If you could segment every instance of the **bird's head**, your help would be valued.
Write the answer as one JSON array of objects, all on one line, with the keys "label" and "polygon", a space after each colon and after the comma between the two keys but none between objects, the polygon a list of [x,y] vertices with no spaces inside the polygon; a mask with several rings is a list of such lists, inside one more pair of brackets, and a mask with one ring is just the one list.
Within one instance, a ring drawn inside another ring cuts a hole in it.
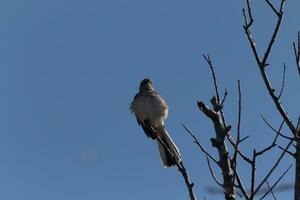
[{"label": "bird's head", "polygon": [[140,89],[140,91],[153,89],[152,85],[152,81],[148,78],[143,79],[140,83],[139,91]]}]

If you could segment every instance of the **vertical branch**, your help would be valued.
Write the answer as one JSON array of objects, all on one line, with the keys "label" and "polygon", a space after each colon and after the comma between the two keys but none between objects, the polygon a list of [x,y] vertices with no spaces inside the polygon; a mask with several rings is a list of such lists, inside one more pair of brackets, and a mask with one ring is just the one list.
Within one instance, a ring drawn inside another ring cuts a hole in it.
[{"label": "vertical branch", "polygon": [[296,127],[298,134],[299,137],[300,133],[300,113],[298,117],[298,122]]},{"label": "vertical branch", "polygon": [[226,124],[224,114],[222,108],[223,108],[223,104],[225,100],[227,95],[227,91],[225,89],[225,93],[224,98],[221,103],[220,100],[220,96],[219,94],[217,80],[216,75],[215,73],[213,64],[209,54],[205,55],[203,55],[203,56],[208,64],[211,70],[211,72],[213,79],[214,87],[215,89],[216,101],[214,109],[220,112],[220,113],[222,120],[223,125],[226,126]]},{"label": "vertical branch", "polygon": [[293,42],[294,54],[295,54],[296,64],[298,71],[299,77],[300,75],[300,31],[298,32],[297,47],[296,46],[295,42]]},{"label": "vertical branch", "polygon": [[215,94],[217,98],[217,102],[219,103],[220,102],[220,98],[218,89],[217,80],[213,65],[209,54],[205,55],[203,55],[204,58],[207,62],[210,68],[212,76],[213,76],[214,87],[215,89]]},{"label": "vertical branch", "polygon": [[296,147],[295,158],[296,162],[295,173],[295,179],[294,194],[294,198],[295,200],[299,200],[300,198],[300,141],[298,140],[297,139]]},{"label": "vertical branch", "polygon": [[240,80],[238,80],[238,91],[239,95],[238,102],[238,111],[237,134],[236,144],[234,148],[234,151],[232,161],[232,166],[234,173],[234,178],[233,178],[235,181],[236,175],[237,158],[238,154],[239,144],[241,140],[240,139],[240,133],[241,117],[241,93]]},{"label": "vertical branch", "polygon": [[[209,118],[210,118],[213,123],[215,131],[216,137],[211,139],[212,145],[213,147],[217,148],[219,155],[219,167],[221,168],[223,177],[223,185],[225,197],[226,200],[236,200],[235,194],[233,174],[231,167],[231,161],[229,155],[228,149],[225,142],[226,136],[230,130],[231,126],[226,126],[224,117],[222,109],[223,109],[223,106],[220,101],[220,97],[217,84],[217,80],[212,62],[209,55],[203,55],[211,70],[212,75],[215,89],[215,96],[211,100],[212,106],[213,104],[213,109],[209,109],[203,102],[199,101],[198,104],[198,108]],[[222,102],[223,103],[226,97],[227,93],[225,91],[225,96]]]},{"label": "vertical branch", "polygon": [[[198,107],[205,115],[211,119],[214,125],[216,136],[216,138],[212,138],[211,140],[212,144],[213,147],[217,148],[219,155],[220,160],[219,163],[220,167],[222,171],[223,179],[223,187],[225,191],[225,199],[228,200],[236,200],[234,186],[233,174],[230,165],[230,161],[229,154],[225,141],[225,137],[229,130],[225,127],[223,125],[222,120],[219,114],[220,113],[208,108],[203,102],[199,101],[198,103]],[[213,97],[212,101],[214,108],[215,106],[216,100],[213,100],[214,99]]]},{"label": "vertical branch", "polygon": [[280,99],[283,93],[284,88],[285,84],[285,80],[286,70],[286,65],[284,62],[283,66],[284,64],[283,75],[281,87],[280,94],[279,92],[278,99]]},{"label": "vertical branch", "polygon": [[[281,91],[278,98],[275,94],[275,91],[272,86],[270,82],[267,74],[264,68],[268,65],[267,60],[271,51],[282,22],[284,5],[286,0],[281,0],[279,11],[278,12],[270,1],[266,0],[268,4],[277,16],[277,22],[272,35],[269,43],[265,52],[262,61],[259,57],[255,44],[250,28],[252,26],[247,23],[247,18],[245,12],[243,13],[245,21],[244,29],[251,47],[253,53],[260,71],[261,76],[263,80],[269,94],[272,99],[275,106],[278,111],[284,120],[290,130],[294,136],[294,139],[290,140],[290,141],[285,150],[276,162],[272,169],[268,172],[266,176],[256,189],[255,194],[267,179],[271,174],[274,169],[279,163],[285,153],[293,142],[296,137],[298,137],[299,131],[298,126],[295,126],[289,117],[287,113],[283,107],[279,99],[281,95]],[[295,185],[294,191],[295,189],[294,198],[296,200],[300,200],[300,141],[297,139],[295,158],[296,157]],[[300,33],[298,33],[298,43],[297,48],[295,43],[293,43],[294,51],[296,60],[296,64],[298,69],[299,75],[300,75],[299,57],[300,53],[299,54],[300,48]],[[249,8],[249,1],[247,0],[247,5]],[[251,9],[249,12],[251,15]]]},{"label": "vertical branch", "polygon": [[[275,27],[269,43],[265,52],[262,61],[259,57],[253,37],[250,28],[252,27],[248,23],[244,25],[244,29],[251,47],[252,51],[254,55],[260,71],[262,77],[265,85],[269,94],[271,97],[277,109],[285,121],[287,125],[291,131],[295,136],[296,132],[296,129],[289,117],[287,113],[284,109],[280,102],[278,97],[275,95],[275,91],[272,86],[266,73],[265,68],[268,64],[266,63],[274,43],[282,21],[283,15],[283,11],[285,0],[281,0],[280,11],[276,11],[279,13],[276,25]],[[246,16],[244,13],[244,18],[246,18]]]},{"label": "vertical branch", "polygon": [[[256,47],[250,28],[249,24],[245,24],[244,27],[245,32],[249,41],[252,51],[255,56],[256,61],[258,65],[260,72],[268,92],[272,99],[277,109],[294,135],[296,134],[296,129],[286,112],[282,106],[279,100],[275,94],[275,91],[272,86],[266,73],[265,68],[267,64],[268,63],[266,63],[274,43],[281,24],[283,13],[283,9],[285,1],[286,0],[281,0],[280,11],[277,13],[280,13],[278,17],[277,22],[270,41],[266,51],[265,52],[262,61],[260,59],[257,52]],[[246,17],[245,14],[244,17]]]},{"label": "vertical branch", "polygon": [[255,182],[256,172],[255,174],[256,170],[256,151],[254,148],[253,153],[253,155],[251,165],[251,185],[250,192],[251,196],[250,199],[254,199],[255,194],[254,192]]},{"label": "vertical branch", "polygon": [[[237,157],[237,153],[242,156],[244,155],[239,151],[239,146],[232,140],[228,134],[230,131],[231,127],[229,124],[227,127],[223,111],[223,104],[227,95],[227,91],[225,89],[225,94],[221,103],[220,101],[220,97],[217,84],[217,79],[215,74],[214,67],[209,55],[203,55],[211,70],[212,75],[215,89],[215,92],[217,97],[213,96],[211,100],[212,106],[213,104],[213,109],[209,109],[203,102],[199,101],[198,106],[201,111],[212,120],[215,130],[216,138],[211,138],[212,146],[218,149],[220,159],[219,163],[220,169],[221,167],[224,182],[223,187],[225,191],[225,199],[235,199],[235,192],[234,188],[235,184],[234,183],[237,179],[237,188],[240,189],[245,198],[245,199],[249,199],[247,192],[244,187],[236,168],[236,163],[235,164],[232,162],[236,162]],[[235,158],[231,160],[229,154],[226,144],[225,140],[226,136],[229,136],[229,140],[235,149]],[[241,96],[240,83],[239,86],[239,94],[240,92],[239,100],[241,105]],[[240,139],[236,141],[238,144],[245,139],[240,140]],[[238,125],[238,129],[240,129],[240,125]],[[241,107],[239,111],[241,113]]]}]

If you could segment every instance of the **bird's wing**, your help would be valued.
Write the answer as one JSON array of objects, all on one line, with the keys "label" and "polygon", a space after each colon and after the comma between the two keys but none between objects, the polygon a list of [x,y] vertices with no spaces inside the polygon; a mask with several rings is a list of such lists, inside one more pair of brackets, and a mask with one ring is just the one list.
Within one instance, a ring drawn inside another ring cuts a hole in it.
[{"label": "bird's wing", "polygon": [[144,120],[144,123],[141,123],[140,121],[140,125],[143,129],[146,135],[154,140],[154,138],[155,140],[157,136],[155,135],[157,135],[156,131],[153,127],[149,122],[149,120]]},{"label": "bird's wing", "polygon": [[154,139],[156,139],[157,136],[155,135],[157,135],[156,130],[153,128],[154,127],[150,125],[149,120],[144,120],[143,124],[142,122],[140,122],[137,118],[138,123],[143,129],[146,135],[151,138]]}]

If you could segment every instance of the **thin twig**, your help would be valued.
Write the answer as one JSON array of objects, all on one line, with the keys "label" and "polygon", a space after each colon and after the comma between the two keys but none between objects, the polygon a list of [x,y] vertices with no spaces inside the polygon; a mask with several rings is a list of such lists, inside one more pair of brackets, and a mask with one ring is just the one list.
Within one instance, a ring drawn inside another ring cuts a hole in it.
[{"label": "thin twig", "polygon": [[212,167],[210,163],[209,157],[206,155],[207,163],[211,174],[214,180],[217,184],[218,185],[223,188],[224,187],[223,184],[220,183],[220,181],[218,181],[216,176],[214,172],[213,171]]},{"label": "thin twig", "polygon": [[256,156],[260,156],[266,152],[270,150],[274,147],[276,146],[276,144],[272,142],[271,145],[270,145],[262,150],[256,153]]},{"label": "thin twig", "polygon": [[268,181],[266,181],[267,186],[269,189],[271,193],[274,200],[277,200],[275,196],[271,187],[270,186]]},{"label": "thin twig", "polygon": [[[194,184],[194,183],[190,181],[189,175],[182,161],[178,162],[180,163],[176,162],[175,161],[176,167],[177,165],[178,170],[181,174],[184,179],[185,182],[189,192],[190,200],[197,200],[197,199],[193,190]],[[161,138],[157,134],[157,139],[165,148],[174,160],[175,160],[175,157],[171,150],[169,148]]]},{"label": "thin twig", "polygon": [[234,170],[236,180],[237,180],[238,185],[236,187],[241,191],[244,196],[246,200],[249,200],[249,196],[242,182],[238,172],[236,168]]},{"label": "thin twig", "polygon": [[280,13],[276,10],[274,6],[269,0],[265,0],[267,3],[271,8],[276,15],[279,16]]},{"label": "thin twig", "polygon": [[254,20],[253,21],[252,13],[251,9],[250,2],[251,1],[247,0],[247,9],[249,17],[249,21],[247,25],[249,28],[251,26]]},{"label": "thin twig", "polygon": [[296,135],[296,129],[285,110],[284,109],[281,104],[279,100],[276,96],[273,88],[265,71],[265,66],[268,64],[266,63],[274,43],[280,27],[282,21],[283,15],[283,11],[285,0],[281,0],[280,10],[280,14],[278,17],[277,22],[272,35],[269,43],[263,57],[262,62],[260,59],[256,48],[255,43],[250,30],[248,26],[244,25],[244,29],[250,44],[252,51],[254,55],[262,76],[264,82],[268,92],[272,99],[277,109],[285,121],[287,125],[293,134]]},{"label": "thin twig", "polygon": [[300,113],[298,117],[298,122],[296,127],[297,129],[297,133],[298,131],[297,137],[300,133]]},{"label": "thin twig", "polygon": [[221,103],[221,105],[224,105],[224,103],[228,94],[227,89],[225,89],[225,91],[223,99]]},{"label": "thin twig", "polygon": [[252,155],[251,170],[251,178],[250,193],[251,194],[250,199],[254,199],[255,194],[254,189],[255,185],[256,171],[256,151],[254,148]]},{"label": "thin twig", "polygon": [[[262,180],[258,185],[255,190],[254,193],[255,194],[257,193],[265,182],[270,176],[277,167],[280,162],[285,154],[286,152],[287,151],[283,151],[273,166]],[[285,148],[285,150],[289,149],[289,148],[292,144],[294,140],[290,140],[290,141]]]},{"label": "thin twig", "polygon": [[[245,155],[238,149],[238,152],[239,154],[243,159],[244,160],[249,164],[251,164],[251,159],[249,158]],[[227,137],[229,142],[230,142],[234,149],[236,148],[236,145],[233,139],[229,134]]]},{"label": "thin twig", "polygon": [[283,148],[284,147],[278,146],[278,148],[282,150],[283,151],[284,151],[290,155],[294,158],[296,158],[295,153],[292,153],[292,152],[288,150]]},{"label": "thin twig", "polygon": [[259,199],[261,200],[265,198],[268,194],[268,193],[274,189],[274,188],[280,181],[287,173],[293,165],[291,164],[284,172],[278,179],[271,187],[272,188],[268,188],[270,189]]},{"label": "thin twig", "polygon": [[300,77],[300,31],[299,30],[298,35],[297,44],[298,42],[297,48],[295,42],[293,42],[294,54],[295,54],[296,64],[298,71]]},{"label": "thin twig", "polygon": [[[267,121],[264,117],[265,116],[261,115],[264,121],[271,129],[277,133],[273,140],[273,142],[269,145],[271,146],[269,146],[257,153],[257,156],[261,155],[267,151],[272,149],[272,148],[276,146],[276,142],[279,135],[283,135],[280,132],[284,123],[284,119],[280,126],[278,131],[273,128]],[[291,139],[293,139],[292,137]]]},{"label": "thin twig", "polygon": [[189,176],[184,165],[183,164],[182,160],[179,164],[178,166],[177,164],[178,169],[181,173],[184,178],[186,185],[188,188],[190,199],[191,200],[197,200],[197,199],[193,190],[194,184],[194,183],[190,181]]},{"label": "thin twig", "polygon": [[284,89],[285,84],[285,80],[286,70],[286,65],[284,62],[283,66],[284,64],[283,75],[281,87],[280,94],[279,92],[278,99],[282,98],[281,97]]},{"label": "thin twig", "polygon": [[218,88],[217,80],[216,75],[214,68],[214,66],[211,59],[209,54],[205,55],[203,53],[203,56],[210,68],[213,79],[214,86],[215,90],[215,94],[217,98],[216,106],[213,106],[218,108],[218,111],[220,111],[223,125],[226,127],[226,124],[224,114],[222,108],[223,108],[223,104],[227,95],[227,90],[225,90],[225,94],[222,103],[220,103],[220,96]]},{"label": "thin twig", "polygon": [[217,99],[218,104],[220,102],[220,98],[219,94],[218,89],[217,81],[214,69],[212,62],[212,61],[209,54],[205,55],[203,54],[204,59],[205,59],[209,66],[210,67],[213,78],[214,85],[215,89],[215,92]]},{"label": "thin twig", "polygon": [[246,136],[241,139],[240,138],[240,143],[241,143],[250,137],[248,134],[247,136]]},{"label": "thin twig", "polygon": [[284,138],[290,140],[294,138],[295,137],[289,137],[281,133],[281,130],[283,125],[285,121],[283,120],[280,126],[279,130],[277,130],[267,121],[263,115],[261,115],[261,116],[263,120],[267,125],[268,127],[272,129],[275,133],[277,133],[276,137],[275,137],[276,139],[278,135],[279,135]]},{"label": "thin twig", "polygon": [[273,45],[281,24],[283,15],[283,9],[285,1],[286,0],[281,0],[280,12],[276,12],[276,13],[278,17],[277,23],[275,27],[275,29],[273,33],[270,41],[266,51],[265,52],[263,59],[261,63],[261,64],[264,68],[266,65],[267,60],[271,51]]},{"label": "thin twig", "polygon": [[182,123],[181,124],[183,127],[190,135],[194,140],[194,143],[199,147],[202,152],[212,160],[219,166],[219,162],[209,153],[204,149],[199,141],[193,133]]},{"label": "thin twig", "polygon": [[234,179],[235,181],[235,171],[237,164],[237,158],[238,152],[240,141],[240,133],[241,119],[241,115],[242,111],[241,107],[242,97],[241,93],[240,80],[238,80],[238,91],[239,95],[238,102],[238,111],[237,134],[236,145],[234,149],[234,152],[232,160],[232,165],[233,165],[232,167],[234,171],[233,181]]}]

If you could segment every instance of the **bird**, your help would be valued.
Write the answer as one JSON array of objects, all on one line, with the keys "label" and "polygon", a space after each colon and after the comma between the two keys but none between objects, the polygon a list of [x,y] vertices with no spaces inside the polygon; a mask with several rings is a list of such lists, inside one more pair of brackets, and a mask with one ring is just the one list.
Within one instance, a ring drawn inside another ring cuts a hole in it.
[{"label": "bird", "polygon": [[152,82],[149,78],[144,78],[140,83],[139,88],[139,92],[135,95],[133,100],[130,105],[130,110],[135,116],[137,120],[138,125],[141,126],[146,135],[157,142],[161,160],[165,168],[179,165],[181,161],[181,156],[178,148],[164,126],[164,122],[168,115],[168,106],[164,99],[160,96],[158,94],[154,88]]}]

